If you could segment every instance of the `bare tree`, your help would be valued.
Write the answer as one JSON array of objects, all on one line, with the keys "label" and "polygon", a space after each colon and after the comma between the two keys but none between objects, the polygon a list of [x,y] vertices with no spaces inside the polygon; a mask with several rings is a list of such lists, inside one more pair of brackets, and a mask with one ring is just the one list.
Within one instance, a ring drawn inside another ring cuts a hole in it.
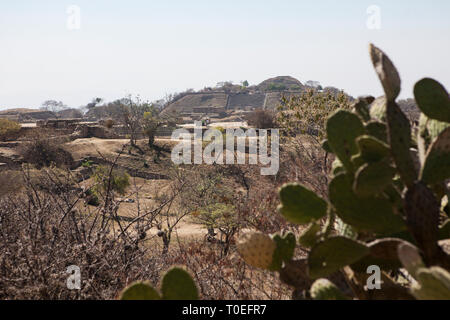
[{"label": "bare tree", "polygon": [[50,100],[48,100],[42,103],[41,111],[42,110],[49,111],[55,114],[55,118],[56,116],[58,119],[58,112],[59,112],[68,108],[67,107],[62,101]]},{"label": "bare tree", "polygon": [[151,103],[144,101],[143,102],[139,96],[137,96],[134,98],[130,94],[129,96],[121,100],[120,106],[123,122],[127,130],[130,137],[130,143],[132,147],[137,147],[136,143],[138,138],[139,133],[142,132],[142,122],[145,112],[151,111]]}]

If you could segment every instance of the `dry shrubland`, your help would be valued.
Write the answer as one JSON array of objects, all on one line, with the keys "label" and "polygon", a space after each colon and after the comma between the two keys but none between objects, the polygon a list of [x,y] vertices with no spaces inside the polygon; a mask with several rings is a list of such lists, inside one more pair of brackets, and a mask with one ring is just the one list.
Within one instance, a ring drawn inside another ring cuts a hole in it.
[{"label": "dry shrubland", "polygon": [[[75,162],[64,146],[47,137],[38,137],[21,145],[20,153],[25,163],[20,170],[1,172],[0,201],[0,299],[115,299],[123,288],[137,280],[147,280],[156,285],[162,273],[173,265],[184,265],[194,276],[203,299],[290,299],[292,290],[274,274],[247,266],[237,253],[234,242],[240,233],[249,229],[269,233],[292,231],[297,234],[303,231],[286,222],[277,212],[279,201],[278,188],[285,182],[301,181],[325,196],[330,161],[315,137],[302,135],[283,141],[280,151],[280,169],[278,175],[266,177],[260,175],[260,167],[252,165],[173,166],[166,164],[164,173],[169,177],[168,186],[151,196],[153,203],[151,207],[143,206],[141,191],[124,172],[127,182],[117,189],[115,167],[127,146],[125,145],[114,161],[108,160],[109,165],[93,167],[86,161],[86,169],[93,178],[80,184],[69,169]],[[188,238],[178,235],[177,228],[184,220],[204,227],[205,237]],[[72,265],[80,266],[82,274],[81,290],[67,290],[66,283],[68,276],[65,269]],[[265,112],[254,115],[259,126],[274,127],[275,114]],[[123,217],[118,214],[123,199],[133,198],[133,217]],[[163,159],[169,151],[161,149],[159,156]],[[93,195],[98,198],[94,206],[90,205]],[[299,250],[296,255],[300,257],[305,254]],[[129,153],[127,159],[136,156]]]},{"label": "dry shrubland", "polygon": [[[275,278],[267,282],[271,276],[265,272],[252,270],[238,257],[233,246],[226,255],[223,251],[225,243],[220,241],[210,242],[205,239],[187,241],[179,238],[174,231],[171,250],[164,252],[161,241],[151,230],[160,228],[165,221],[163,210],[174,199],[167,199],[159,206],[139,213],[133,221],[122,221],[117,214],[118,204],[112,191],[106,190],[101,206],[94,209],[85,205],[83,191],[66,180],[70,175],[64,177],[58,169],[47,168],[37,172],[24,169],[13,176],[22,187],[20,192],[6,192],[0,199],[0,299],[114,299],[122,289],[135,280],[146,279],[156,284],[162,272],[174,264],[183,264],[194,274],[203,298],[212,299],[276,299],[289,297],[289,289]],[[79,265],[82,271],[82,291],[71,291],[66,288],[66,268],[72,265]],[[266,230],[274,213],[261,212],[257,218],[248,219],[247,223]],[[238,208],[243,215],[259,208]],[[252,198],[258,197],[259,193],[255,190],[250,192]],[[248,201],[249,206],[261,201],[255,201]],[[272,226],[273,231],[279,227]]]}]

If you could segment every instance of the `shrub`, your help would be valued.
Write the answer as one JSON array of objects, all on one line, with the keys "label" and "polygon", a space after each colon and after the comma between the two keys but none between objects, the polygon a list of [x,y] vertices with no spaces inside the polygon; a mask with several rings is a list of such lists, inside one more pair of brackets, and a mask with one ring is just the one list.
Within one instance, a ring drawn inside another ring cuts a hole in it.
[{"label": "shrub", "polygon": [[7,139],[16,134],[20,131],[21,127],[19,123],[6,119],[0,119],[0,140],[2,140]]},{"label": "shrub", "polygon": [[[130,283],[142,278],[148,279],[153,283],[157,283],[163,268],[162,260],[154,254],[150,260],[148,254],[149,246],[143,247],[141,234],[135,232],[136,223],[130,222],[130,227],[121,234],[114,234],[110,223],[100,223],[101,217],[114,215],[113,208],[91,208],[73,205],[79,201],[79,190],[70,189],[58,194],[51,191],[72,182],[60,180],[59,173],[53,174],[53,169],[42,170],[43,176],[48,175],[48,179],[41,179],[42,183],[49,184],[38,192],[34,183],[28,176],[28,170],[22,171],[23,191],[7,196],[0,197],[0,233],[1,237],[0,264],[0,300],[41,300],[114,299],[122,289]],[[68,290],[66,284],[68,276],[66,269],[72,265],[78,265],[82,269],[81,290]],[[147,228],[147,223],[141,222],[140,228]],[[40,276],[29,276],[37,271]]]},{"label": "shrub", "polygon": [[[130,176],[125,172],[121,170],[116,170],[106,166],[98,166],[95,171],[93,177],[97,185],[95,192],[97,196],[100,191],[115,191],[121,195],[125,194],[126,189],[130,184]],[[101,188],[101,190],[98,189]]]},{"label": "shrub", "polygon": [[249,125],[259,129],[269,129],[274,128],[277,126],[275,118],[276,118],[275,112],[274,112],[270,110],[256,110],[247,115],[246,119]]},{"label": "shrub", "polygon": [[269,85],[268,88],[269,91],[283,91],[287,89],[287,86],[283,84],[279,84],[273,83]]},{"label": "shrub", "polygon": [[48,167],[53,164],[59,167],[69,167],[73,165],[74,161],[72,155],[67,151],[59,145],[45,138],[36,138],[36,139],[23,145],[19,151],[25,162],[35,165],[37,169],[44,167]]},{"label": "shrub", "polygon": [[283,97],[281,105],[278,109],[277,121],[287,134],[291,135],[302,134],[306,134],[316,136],[320,139],[325,135],[325,126],[327,117],[337,109],[350,109],[350,102],[348,96],[342,92],[335,95],[329,92],[321,92],[311,89],[299,96],[294,95],[290,97]]},{"label": "shrub", "polygon": [[17,171],[6,171],[0,173],[1,175],[0,194],[0,197],[6,195],[12,194],[18,191],[22,186],[22,178]]},{"label": "shrub", "polygon": [[110,119],[109,119],[104,122],[104,126],[109,129],[113,128],[114,124],[115,124],[114,120]]}]

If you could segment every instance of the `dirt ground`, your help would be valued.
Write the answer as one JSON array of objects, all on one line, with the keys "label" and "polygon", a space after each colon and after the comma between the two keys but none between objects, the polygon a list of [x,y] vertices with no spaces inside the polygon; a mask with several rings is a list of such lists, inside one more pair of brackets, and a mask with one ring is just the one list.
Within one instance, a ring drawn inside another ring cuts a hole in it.
[{"label": "dirt ground", "polygon": [[99,152],[105,156],[110,156],[115,154],[122,149],[123,145],[127,144],[130,141],[127,139],[111,139],[89,138],[84,139],[78,139],[68,143],[64,145],[66,149],[71,152],[74,159],[80,159],[91,156],[95,157],[99,157]]}]

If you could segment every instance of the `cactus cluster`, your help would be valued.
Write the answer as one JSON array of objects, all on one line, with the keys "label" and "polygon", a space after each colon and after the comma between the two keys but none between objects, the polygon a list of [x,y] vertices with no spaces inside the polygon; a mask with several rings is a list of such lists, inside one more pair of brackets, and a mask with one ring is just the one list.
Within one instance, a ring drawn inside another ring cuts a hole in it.
[{"label": "cactus cluster", "polygon": [[[396,102],[401,89],[400,77],[393,63],[383,51],[372,45],[369,52],[385,93],[382,98],[362,97],[355,102],[352,110],[338,110],[329,117],[326,124],[327,139],[323,144],[323,148],[337,157],[332,167],[328,199],[324,199],[300,184],[287,184],[280,189],[280,213],[290,222],[308,227],[298,240],[292,233],[270,237],[259,234],[243,238],[238,247],[245,260],[252,265],[279,272],[281,279],[295,288],[295,296],[323,299],[450,299],[450,257],[439,245],[440,240],[450,239],[449,205],[450,153],[450,100],[446,89],[437,81],[427,78],[420,81],[414,87],[415,98],[422,113],[418,129],[414,131],[410,122]],[[366,287],[368,277],[367,268],[374,265],[380,267],[382,284],[380,290],[371,290]],[[302,260],[293,260],[293,253],[296,245],[309,249],[308,257]],[[408,285],[400,281],[399,273],[410,280]],[[272,252],[272,262],[268,261],[267,255]]]}]

